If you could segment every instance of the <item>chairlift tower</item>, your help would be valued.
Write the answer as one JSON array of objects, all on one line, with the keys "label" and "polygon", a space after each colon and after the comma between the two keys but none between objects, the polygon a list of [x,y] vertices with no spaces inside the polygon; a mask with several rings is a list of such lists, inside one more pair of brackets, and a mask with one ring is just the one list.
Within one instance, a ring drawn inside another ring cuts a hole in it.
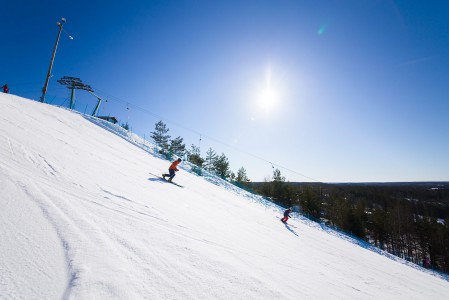
[{"label": "chairlift tower", "polygon": [[80,78],[65,76],[60,79],[57,82],[63,85],[64,85],[68,86],[66,87],[71,90],[71,98],[69,107],[70,109],[74,109],[75,105],[75,89],[84,90],[90,93],[94,92],[90,85],[84,84]]},{"label": "chairlift tower", "polygon": [[[103,99],[94,93],[92,92],[90,92],[92,95],[96,97],[98,101],[96,105],[92,114],[92,116],[96,117],[101,103],[103,100]],[[106,101],[107,103],[107,100]]]}]

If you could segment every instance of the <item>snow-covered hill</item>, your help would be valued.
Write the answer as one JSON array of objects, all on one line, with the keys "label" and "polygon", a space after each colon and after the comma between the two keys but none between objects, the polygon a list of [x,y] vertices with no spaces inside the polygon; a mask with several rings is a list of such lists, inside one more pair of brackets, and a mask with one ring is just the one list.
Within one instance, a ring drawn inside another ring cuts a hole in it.
[{"label": "snow-covered hill", "polygon": [[300,218],[291,219],[289,227],[279,222],[280,209],[218,180],[206,180],[187,171],[188,167],[185,163],[175,179],[184,189],[162,181],[157,177],[168,168],[169,163],[151,154],[132,137],[125,139],[110,126],[93,123],[89,118],[67,110],[5,94],[0,94],[0,299],[268,299],[445,299],[449,294],[449,282],[421,269],[370,251]]}]

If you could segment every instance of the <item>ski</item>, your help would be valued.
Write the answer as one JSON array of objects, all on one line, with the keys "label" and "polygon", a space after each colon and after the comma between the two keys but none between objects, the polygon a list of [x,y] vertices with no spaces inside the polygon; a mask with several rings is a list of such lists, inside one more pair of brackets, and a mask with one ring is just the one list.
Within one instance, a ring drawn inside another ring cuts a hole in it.
[{"label": "ski", "polygon": [[178,184],[172,181],[170,181],[164,178],[165,177],[160,177],[164,180],[163,181],[170,183],[179,187],[184,188],[184,186]]}]

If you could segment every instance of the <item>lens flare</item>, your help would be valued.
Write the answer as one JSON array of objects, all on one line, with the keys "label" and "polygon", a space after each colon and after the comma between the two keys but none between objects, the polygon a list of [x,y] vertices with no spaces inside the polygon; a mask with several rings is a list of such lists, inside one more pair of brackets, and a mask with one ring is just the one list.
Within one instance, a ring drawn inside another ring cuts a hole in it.
[{"label": "lens flare", "polygon": [[318,30],[318,32],[317,30],[318,35],[323,35],[325,33],[326,29],[326,25],[322,25]]}]

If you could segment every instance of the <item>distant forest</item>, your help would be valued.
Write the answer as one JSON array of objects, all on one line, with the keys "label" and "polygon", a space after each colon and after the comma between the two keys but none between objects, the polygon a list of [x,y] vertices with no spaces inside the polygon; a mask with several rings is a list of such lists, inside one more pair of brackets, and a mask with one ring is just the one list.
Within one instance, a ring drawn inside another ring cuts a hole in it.
[{"label": "distant forest", "polygon": [[246,170],[243,166],[235,173],[230,170],[230,162],[223,152],[220,156],[211,148],[207,149],[206,156],[202,158],[200,149],[194,145],[187,150],[180,135],[172,140],[166,125],[160,120],[151,135],[158,148],[159,153],[171,160],[174,156],[183,158],[195,165],[194,171],[199,175],[204,171],[214,174],[240,187],[263,196],[283,207],[294,207],[302,214],[311,219],[347,233],[401,258],[434,270],[449,273],[449,182],[387,183],[367,183],[363,184],[351,183],[344,184],[302,183],[287,182],[279,169],[275,169],[269,182],[253,182],[247,177]]},{"label": "distant forest", "polygon": [[284,177],[280,176],[280,170],[275,170],[272,182],[250,183],[251,188],[275,202],[285,207],[298,207],[301,213],[314,220],[343,231],[392,254],[425,267],[439,271],[449,273],[449,182],[387,183],[370,183],[360,184],[356,183],[338,184],[310,183],[294,183],[286,182]]}]

